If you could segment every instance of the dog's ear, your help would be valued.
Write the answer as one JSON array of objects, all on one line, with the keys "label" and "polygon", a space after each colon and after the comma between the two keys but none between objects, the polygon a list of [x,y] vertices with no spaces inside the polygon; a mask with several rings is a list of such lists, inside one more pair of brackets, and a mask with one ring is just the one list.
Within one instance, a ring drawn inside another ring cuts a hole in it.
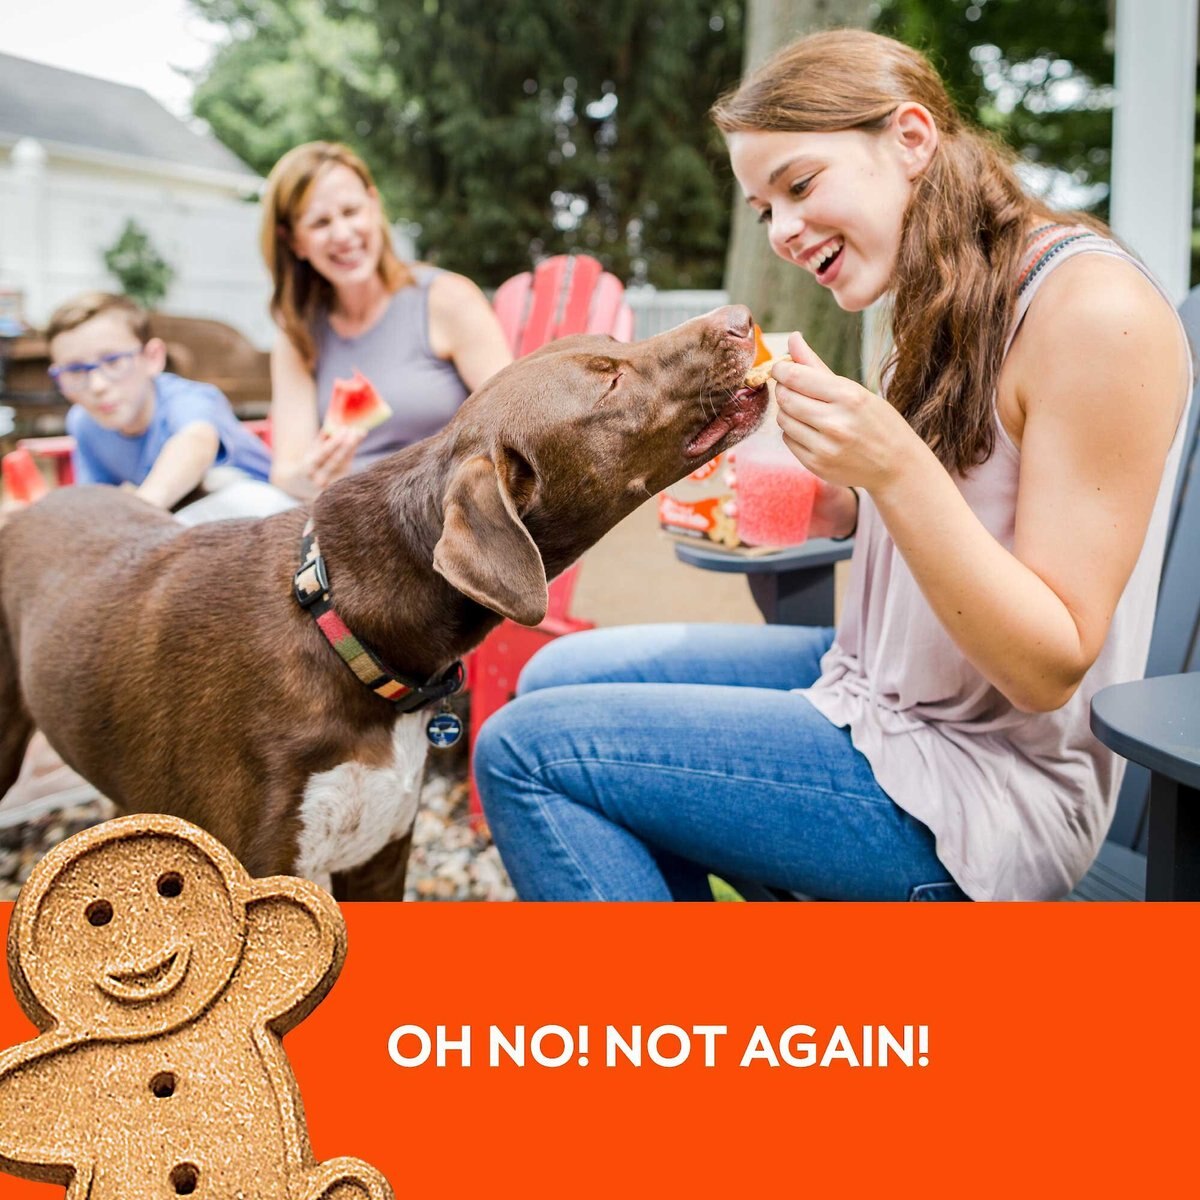
[{"label": "dog's ear", "polygon": [[443,501],[443,530],[434,552],[433,568],[458,590],[488,608],[524,625],[535,626],[545,618],[548,602],[547,581],[540,553],[519,517],[514,497],[510,494],[506,479],[489,458],[477,455],[459,464],[450,480]]}]

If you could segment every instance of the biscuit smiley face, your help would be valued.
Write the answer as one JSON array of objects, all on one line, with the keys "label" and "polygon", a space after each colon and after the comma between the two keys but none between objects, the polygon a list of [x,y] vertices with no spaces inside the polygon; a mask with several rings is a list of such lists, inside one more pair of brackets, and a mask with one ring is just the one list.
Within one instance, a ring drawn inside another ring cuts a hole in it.
[{"label": "biscuit smiley face", "polygon": [[348,1156],[317,1163],[308,1139],[300,1096],[281,1039],[311,1012],[335,981],[345,956],[345,925],[330,895],[294,876],[252,880],[219,841],[192,825],[164,814],[137,814],[88,829],[60,844],[35,867],[13,909],[8,948],[10,974],[20,1006],[41,1030],[41,1036],[0,1052],[0,1170],[68,1186],[68,1197],[252,1197],[256,1200],[395,1200],[389,1182],[371,1165]]},{"label": "biscuit smiley face", "polygon": [[175,1025],[199,1014],[228,982],[241,956],[246,917],[244,905],[235,892],[228,867],[197,844],[163,832],[145,830],[137,837],[98,839],[45,876],[40,893],[25,910],[18,937],[27,986],[39,1005],[54,1018],[68,1012],[98,1032],[129,1034]]}]

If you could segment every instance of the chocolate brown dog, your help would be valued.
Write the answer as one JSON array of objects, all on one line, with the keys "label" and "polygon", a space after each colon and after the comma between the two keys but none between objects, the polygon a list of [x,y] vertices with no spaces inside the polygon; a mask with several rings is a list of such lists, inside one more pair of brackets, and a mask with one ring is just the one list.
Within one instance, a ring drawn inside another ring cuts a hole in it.
[{"label": "chocolate brown dog", "polygon": [[[227,521],[187,528],[129,494],[94,486],[57,490],[0,527],[0,796],[14,783],[32,728],[40,728],[65,761],[126,812],[167,811],[200,825],[226,844],[253,875],[299,874],[331,887],[340,898],[399,899],[424,764],[428,710],[403,715],[357,678],[294,595],[306,509],[257,521]],[[729,306],[632,346],[592,335],[562,339],[504,369],[469,399],[443,431],[329,487],[311,507],[333,608],[345,627],[396,672],[422,681],[437,678],[505,616],[533,626],[546,614],[547,583],[639,504],[754,430],[767,406],[766,391],[741,386],[755,350],[749,310]]]}]

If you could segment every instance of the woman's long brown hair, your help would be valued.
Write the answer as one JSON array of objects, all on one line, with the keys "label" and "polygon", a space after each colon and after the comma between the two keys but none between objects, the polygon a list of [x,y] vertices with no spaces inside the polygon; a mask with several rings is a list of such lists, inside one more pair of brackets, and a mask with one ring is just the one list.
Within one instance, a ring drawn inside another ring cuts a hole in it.
[{"label": "woman's long brown hair", "polygon": [[[269,310],[276,323],[296,347],[310,371],[316,366],[315,321],[321,311],[329,312],[334,292],[328,281],[307,262],[296,257],[291,245],[293,232],[317,178],[333,165],[342,165],[354,171],[369,190],[376,188],[367,165],[349,148],[338,143],[314,142],[294,147],[279,160],[270,173],[264,193],[260,242],[262,254],[274,284]],[[389,229],[381,208],[383,243],[378,275],[390,293],[414,282],[411,271],[398,259],[392,247]]]},{"label": "woman's long brown hair", "polygon": [[1060,214],[1024,192],[1014,171],[1015,156],[982,132],[963,123],[937,73],[923,55],[897,41],[861,30],[838,30],[808,35],[783,48],[714,105],[710,114],[723,133],[765,131],[812,132],[851,130],[882,132],[898,104],[910,101],[924,105],[936,123],[940,140],[930,164],[916,181],[904,216],[900,246],[890,287],[893,348],[888,364],[887,397],[949,470],[963,473],[989,457],[994,447],[994,396],[1008,337],[1015,317],[1017,279],[1029,230],[1035,222],[1067,221],[1107,233],[1102,223],[1081,213]]}]

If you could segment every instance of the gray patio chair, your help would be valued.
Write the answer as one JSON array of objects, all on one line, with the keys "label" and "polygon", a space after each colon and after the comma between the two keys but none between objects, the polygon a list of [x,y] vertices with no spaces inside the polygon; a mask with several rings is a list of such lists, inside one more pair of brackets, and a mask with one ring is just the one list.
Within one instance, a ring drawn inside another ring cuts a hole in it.
[{"label": "gray patio chair", "polygon": [[[1104,689],[1093,700],[1092,729],[1104,743],[1130,759],[1109,836],[1091,870],[1069,898],[1079,900],[1200,899],[1200,448],[1200,384],[1192,404],[1175,497],[1155,623],[1145,679]],[[744,558],[694,544],[678,543],[675,552],[679,560],[703,569],[745,574],[757,605],[768,623],[829,625],[834,623],[834,566],[850,555],[853,543],[816,539],[800,546],[753,558]],[[1200,286],[1185,299],[1179,311],[1194,346],[1200,346]],[[751,887],[750,899],[790,898]]]},{"label": "gray patio chair", "polygon": [[[1142,862],[1142,874],[1133,876],[1145,889],[1132,898],[1200,900],[1200,569],[1200,385],[1193,398],[1179,478],[1145,679],[1103,689],[1093,699],[1091,728],[1106,745],[1130,759],[1109,838],[1095,868],[1079,887],[1082,892],[1099,872],[1112,871],[1124,879]],[[1200,346],[1200,286],[1187,297],[1179,310],[1194,347]]]}]

